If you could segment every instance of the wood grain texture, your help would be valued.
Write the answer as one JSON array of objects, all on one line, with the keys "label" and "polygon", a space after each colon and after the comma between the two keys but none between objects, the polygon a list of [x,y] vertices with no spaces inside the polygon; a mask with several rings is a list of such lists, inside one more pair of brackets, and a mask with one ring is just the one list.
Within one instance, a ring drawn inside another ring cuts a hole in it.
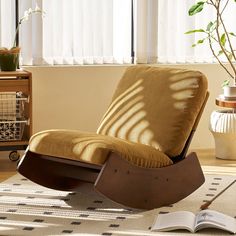
[{"label": "wood grain texture", "polygon": [[[236,161],[223,160],[215,158],[215,156],[214,149],[193,149],[190,151],[194,151],[198,154],[199,160],[204,172],[217,174],[236,175]],[[5,180],[15,174],[16,174],[16,162],[11,162],[8,157],[9,152],[0,152],[0,182],[4,181]]]},{"label": "wood grain texture", "polygon": [[229,108],[234,108],[235,110],[236,106],[236,100],[227,100],[220,98],[216,98],[215,101],[215,103],[217,106]]}]

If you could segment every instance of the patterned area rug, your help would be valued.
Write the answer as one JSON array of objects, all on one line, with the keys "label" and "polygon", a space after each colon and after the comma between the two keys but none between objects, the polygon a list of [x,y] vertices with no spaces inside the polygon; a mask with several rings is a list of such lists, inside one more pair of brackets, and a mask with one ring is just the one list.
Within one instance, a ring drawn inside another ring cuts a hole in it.
[{"label": "patterned area rug", "polygon": [[[153,233],[149,230],[159,212],[168,212],[180,210],[186,210],[194,212],[198,211],[200,206],[219,192],[235,178],[234,176],[206,175],[206,180],[205,184],[187,198],[173,205],[156,209],[149,211],[143,211],[125,208],[107,199],[93,191],[92,185],[84,185],[76,192],[65,192],[48,189],[35,184],[18,174],[0,184],[0,235],[63,235],[118,235],[122,236],[127,235],[134,236],[157,235],[157,233]],[[210,209],[216,210],[234,217],[236,217],[236,183],[230,188],[210,206]],[[198,232],[202,235],[229,235],[222,231],[209,229]],[[188,231],[174,231],[176,232],[158,233],[158,235],[189,235]]]}]

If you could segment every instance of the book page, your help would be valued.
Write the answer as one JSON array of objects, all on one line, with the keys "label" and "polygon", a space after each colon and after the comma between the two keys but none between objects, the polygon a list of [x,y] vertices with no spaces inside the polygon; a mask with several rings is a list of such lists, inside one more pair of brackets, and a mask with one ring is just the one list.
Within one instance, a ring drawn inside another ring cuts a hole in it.
[{"label": "book page", "polygon": [[228,231],[232,233],[236,233],[236,219],[234,219],[234,218],[216,211],[210,210],[202,210],[204,211],[200,211],[196,216],[195,229],[195,231],[205,228],[217,228]]},{"label": "book page", "polygon": [[192,232],[194,231],[195,216],[192,212],[182,211],[177,211],[179,212],[175,212],[164,214],[159,214],[153,224],[151,231],[167,231],[179,229],[186,229]]}]

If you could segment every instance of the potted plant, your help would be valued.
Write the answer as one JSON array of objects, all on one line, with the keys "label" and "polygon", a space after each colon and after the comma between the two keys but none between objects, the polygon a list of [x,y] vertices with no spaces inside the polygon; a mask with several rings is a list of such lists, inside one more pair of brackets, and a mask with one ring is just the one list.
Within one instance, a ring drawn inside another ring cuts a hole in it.
[{"label": "potted plant", "polygon": [[[194,47],[204,43],[208,43],[210,50],[220,65],[226,72],[229,78],[222,83],[224,92],[222,104],[226,104],[233,109],[224,109],[213,111],[210,118],[210,124],[209,128],[215,140],[215,154],[218,158],[236,160],[236,150],[235,146],[236,136],[236,116],[233,102],[228,100],[236,100],[236,68],[234,63],[236,62],[236,50],[233,46],[233,40],[236,35],[234,32],[229,31],[223,18],[226,9],[230,6],[229,3],[236,4],[236,0],[202,0],[191,6],[188,12],[190,16],[195,15],[204,10],[206,6],[212,7],[215,11],[215,19],[207,24],[205,28],[194,29],[185,33],[190,34],[196,33],[202,36],[197,42],[192,45]],[[225,58],[229,65],[228,67],[223,62]],[[232,80],[232,86],[230,86],[230,80]]]},{"label": "potted plant", "polygon": [[[195,15],[204,10],[207,5],[211,7],[215,10],[215,19],[207,24],[205,28],[195,29],[186,32],[186,34],[192,34],[194,33],[201,34],[202,38],[192,45],[192,47],[205,43],[208,43],[210,49],[213,55],[216,59],[220,65],[226,72],[230,79],[226,79],[222,84],[224,92],[224,97],[227,99],[236,99],[236,68],[234,64],[236,61],[236,49],[233,48],[232,40],[236,35],[235,33],[227,30],[227,27],[223,19],[223,16],[227,7],[229,7],[229,2],[234,1],[236,5],[236,0],[204,0],[198,2],[189,8],[188,14],[191,16]],[[223,56],[229,64],[229,68],[227,68],[223,62]],[[230,87],[230,80],[234,83]]]},{"label": "potted plant", "polygon": [[23,17],[21,17],[16,28],[16,30],[13,45],[10,49],[3,47],[0,48],[0,67],[1,71],[15,71],[17,68],[19,61],[20,46],[19,48],[17,44],[16,46],[16,39],[18,35],[21,24],[25,21],[27,21],[32,14],[38,13],[42,14],[42,10],[36,5],[35,9],[33,10],[30,8],[24,12],[24,13]]}]

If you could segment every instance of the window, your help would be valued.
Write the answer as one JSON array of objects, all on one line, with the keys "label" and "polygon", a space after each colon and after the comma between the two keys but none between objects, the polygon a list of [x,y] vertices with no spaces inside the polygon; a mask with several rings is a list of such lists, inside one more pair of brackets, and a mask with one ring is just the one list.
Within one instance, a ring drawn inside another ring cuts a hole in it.
[{"label": "window", "polygon": [[15,0],[0,0],[0,47],[4,47],[11,48],[14,40],[15,18]]},{"label": "window", "polygon": [[[201,28],[206,25],[213,16],[214,12],[210,9],[206,9],[199,15],[190,17],[187,10],[197,1],[193,0],[134,0],[37,0],[37,5],[46,12],[45,16],[42,21],[40,16],[33,15],[32,19],[26,22],[21,26],[20,39],[20,45],[22,49],[22,64],[27,65],[40,65],[44,64],[49,65],[66,64],[71,65],[115,63],[132,63],[133,50],[135,53],[135,62],[140,63],[165,63],[210,62],[214,61],[210,50],[207,45],[202,45],[192,48],[191,45],[199,39],[197,35],[185,35],[184,33],[191,29]],[[0,45],[8,48],[14,34],[15,0],[0,0]],[[232,31],[234,31],[236,18],[235,11],[236,5],[233,0],[226,15],[231,25]],[[36,0],[21,0],[19,6],[19,15],[22,16],[27,8],[34,8],[36,4]],[[133,28],[132,21],[135,23]]]},{"label": "window", "polygon": [[[22,64],[27,65],[37,65],[48,64],[52,65],[65,64],[71,65],[78,64],[131,63],[131,1],[127,0],[37,0],[37,5],[46,13],[42,21],[41,15],[32,15],[32,20],[27,21],[22,24],[20,34],[20,43],[22,54]],[[21,0],[19,7],[19,16],[24,15],[24,11],[30,8],[34,9],[36,4],[35,0]]]},{"label": "window", "polygon": [[[216,14],[212,7],[206,4],[203,11],[199,13],[195,16],[189,16],[188,13],[189,8],[197,1],[193,0],[158,0],[158,50],[157,48],[158,56],[158,61],[166,63],[174,63],[199,62],[197,63],[211,62],[215,61],[209,48],[208,44],[202,44],[195,47],[191,47],[196,41],[203,38],[203,35],[200,34],[186,35],[184,33],[190,30],[195,29],[206,28],[209,21],[214,21],[215,17],[214,14]],[[236,10],[236,5],[234,0],[230,0],[227,9],[224,13],[226,24],[230,27],[233,32],[235,32]],[[223,2],[226,3],[227,1]]]}]

